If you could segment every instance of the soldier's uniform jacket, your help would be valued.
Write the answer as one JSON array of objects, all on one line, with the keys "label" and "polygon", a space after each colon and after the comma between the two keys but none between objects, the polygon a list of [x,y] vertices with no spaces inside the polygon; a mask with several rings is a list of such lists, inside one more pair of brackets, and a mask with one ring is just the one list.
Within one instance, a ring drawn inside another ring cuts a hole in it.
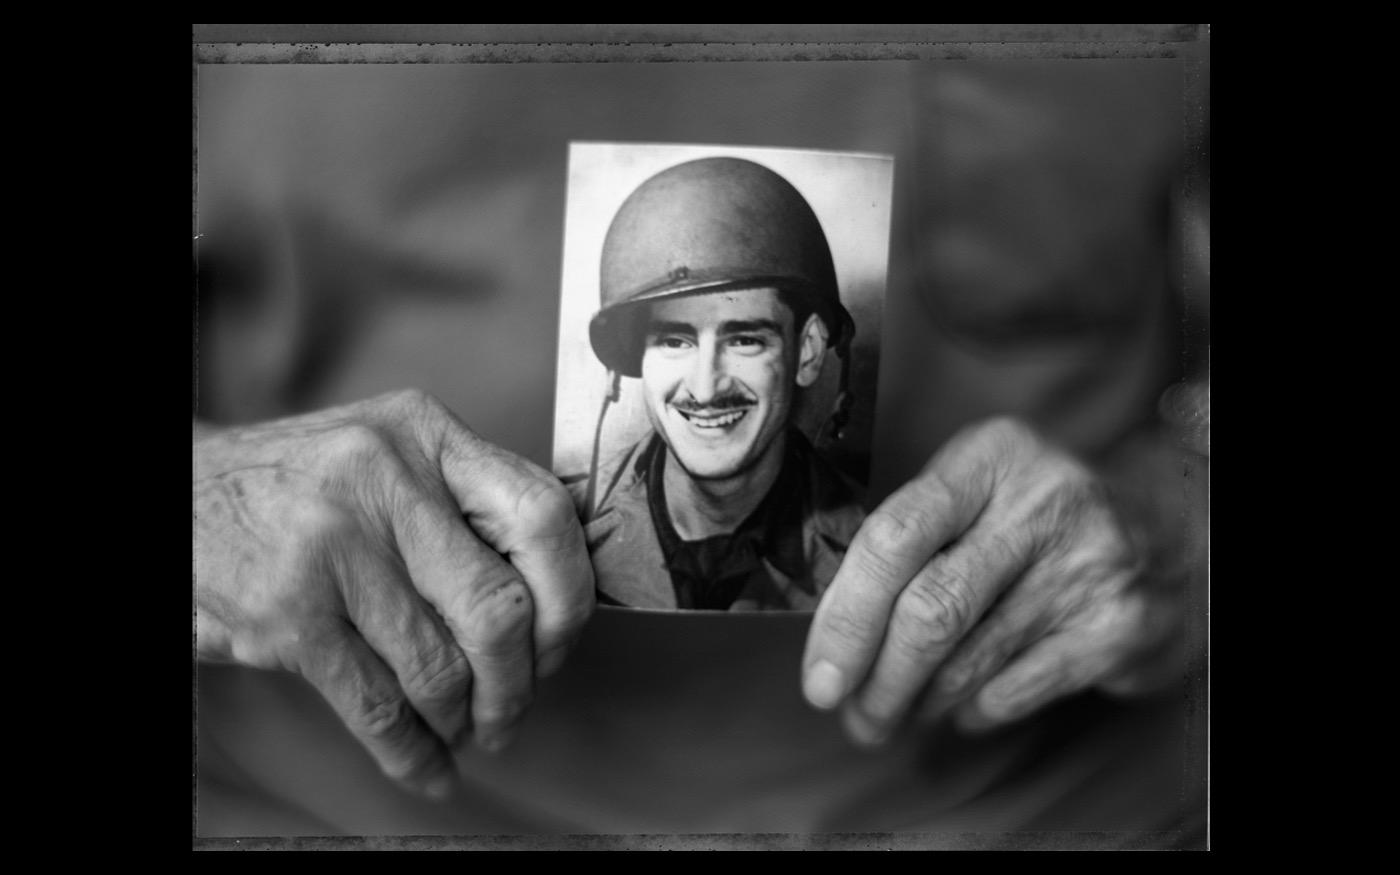
[{"label": "soldier's uniform jacket", "polygon": [[[695,588],[726,585],[715,578],[729,575],[732,594],[719,597],[733,611],[771,609],[813,610],[835,573],[864,516],[860,489],[814,451],[805,437],[794,429],[789,432],[783,467],[767,497],[733,535],[706,541],[726,541],[725,559],[716,563],[703,561],[696,550],[706,542],[682,543],[670,525],[663,499],[655,501],[667,448],[658,435],[650,434],[599,470],[598,510],[583,527],[596,575],[600,602],[659,609],[708,607],[694,595]],[[582,513],[587,485],[587,475],[565,478]]]}]

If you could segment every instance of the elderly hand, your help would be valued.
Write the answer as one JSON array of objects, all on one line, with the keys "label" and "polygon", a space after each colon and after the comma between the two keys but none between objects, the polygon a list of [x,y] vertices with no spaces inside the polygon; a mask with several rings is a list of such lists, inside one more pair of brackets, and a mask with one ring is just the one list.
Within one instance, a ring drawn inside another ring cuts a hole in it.
[{"label": "elderly hand", "polygon": [[470,739],[489,751],[505,745],[532,697],[534,679],[556,669],[594,607],[593,578],[580,526],[565,488],[548,472],[477,437],[436,400],[417,392],[404,392],[267,425],[196,434],[194,478],[197,650],[200,659],[299,672],[318,689],[391,779],[432,799],[448,796],[456,781],[450,751]]},{"label": "elderly hand", "polygon": [[1118,693],[1160,681],[1160,660],[1149,659],[1180,639],[1181,603],[1145,585],[1142,560],[1091,471],[1048,445],[1026,426],[1004,418],[968,428],[949,441],[916,478],[896,492],[865,520],[815,615],[803,662],[803,690],[810,703],[824,710],[842,705],[845,728],[856,742],[878,745],[913,712],[926,718],[951,713],[966,730],[984,729],[1019,719],[1058,698],[1097,685]]}]

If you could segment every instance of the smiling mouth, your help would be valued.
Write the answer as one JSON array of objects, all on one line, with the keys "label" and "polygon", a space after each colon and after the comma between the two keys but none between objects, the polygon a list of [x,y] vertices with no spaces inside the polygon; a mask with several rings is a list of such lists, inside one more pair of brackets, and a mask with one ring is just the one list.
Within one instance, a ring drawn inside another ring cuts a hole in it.
[{"label": "smiling mouth", "polygon": [[677,412],[695,427],[702,429],[722,429],[735,425],[747,415],[749,408],[732,409],[718,412],[689,412],[676,408]]}]

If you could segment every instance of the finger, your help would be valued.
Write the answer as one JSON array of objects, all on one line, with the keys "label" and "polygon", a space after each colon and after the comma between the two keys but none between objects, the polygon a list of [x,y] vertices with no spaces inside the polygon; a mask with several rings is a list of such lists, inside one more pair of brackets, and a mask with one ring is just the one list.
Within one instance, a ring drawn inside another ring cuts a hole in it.
[{"label": "finger", "polygon": [[1144,646],[1139,657],[1125,665],[1123,669],[1101,679],[1098,684],[1099,688],[1113,696],[1126,697],[1145,694],[1161,690],[1186,677],[1190,667],[1188,641],[1185,635],[1171,635],[1158,640],[1151,646]]},{"label": "finger", "polygon": [[836,706],[866,675],[882,643],[896,598],[935,553],[971,526],[987,504],[992,489],[987,465],[959,458],[964,454],[940,452],[921,475],[894,493],[863,522],[814,616],[803,661],[803,693],[811,704],[825,710]]},{"label": "finger", "polygon": [[[1136,571],[1119,563],[1076,561],[1075,555],[1103,556],[1099,550],[1075,550],[1066,556],[1044,555],[951,656],[933,686],[932,697],[952,702],[978,697],[999,678],[1016,675],[1015,665],[1027,669],[1042,640],[1072,645],[1083,653],[1085,664],[1096,664],[1096,680],[1128,663],[1137,651],[1150,642],[1154,616],[1142,592],[1130,589]],[[1015,718],[999,718],[994,707],[988,712],[974,704],[959,707],[967,723],[1001,723]],[[972,719],[981,714],[986,720]]]},{"label": "finger", "polygon": [[445,747],[417,715],[390,670],[352,628],[340,622],[318,633],[317,640],[308,641],[298,669],[321,692],[354,736],[361,742],[386,776],[413,792],[441,801],[451,795],[458,779]]},{"label": "finger", "polygon": [[412,707],[449,747],[456,747],[466,740],[470,723],[469,707],[472,673],[468,659],[434,608],[414,589],[403,561],[372,549],[362,549],[351,554],[338,574],[348,615],[366,642],[394,672]]},{"label": "finger", "polygon": [[535,674],[532,656],[532,627],[534,614],[530,592],[509,567],[502,562],[511,578],[500,586],[484,588],[469,603],[465,630],[466,651],[473,670],[472,716],[475,742],[485,750],[495,752],[509,744],[517,732],[521,717],[532,700]]},{"label": "finger", "polygon": [[424,498],[399,511],[398,538],[405,564],[416,589],[436,611],[468,662],[470,681],[470,715],[474,741],[490,751],[507,745],[518,721],[532,699],[535,660],[532,630],[535,613],[531,593],[518,570],[472,534],[449,505]]},{"label": "finger", "polygon": [[[914,706],[916,723],[929,725],[963,709],[964,704],[993,676],[1040,634],[1044,626],[1013,592],[989,610],[982,620],[956,648],[930,682],[921,692]],[[1016,584],[1018,588],[1024,583],[1024,579]]]},{"label": "finger", "polygon": [[[1066,680],[1074,681],[1074,671],[1093,667],[1095,683],[1126,662],[1138,648],[1149,615],[1143,598],[1125,591],[1132,572],[1075,565],[1072,570],[1053,560],[1042,560],[1026,573],[948,660],[930,690],[921,719],[954,710],[964,728],[987,728],[1020,718],[1055,698],[1081,689],[1073,683],[1062,692],[1020,708],[1021,693],[1010,696],[1011,716],[1003,716],[995,704],[985,707],[984,694],[996,699],[1000,683],[1002,693],[1014,693],[1014,680],[1039,666],[1050,672],[1061,652],[1076,659]],[[1067,589],[1063,582],[1071,577],[1077,586]],[[1036,685],[1031,684],[1026,695],[1033,693]]]},{"label": "finger", "polygon": [[[1004,612],[1005,605],[994,607],[968,637],[955,650],[931,681],[920,693],[913,707],[915,722],[924,725],[932,724],[955,712],[1019,651],[1031,637],[1022,624],[1014,622]],[[972,669],[958,662],[973,638],[984,639],[976,645],[980,652]]]},{"label": "finger", "polygon": [[1056,700],[1088,688],[1104,676],[1117,659],[1118,644],[1098,641],[1081,630],[1065,630],[1039,640],[1014,659],[956,711],[958,722],[965,729],[976,731],[999,726],[1021,719]]},{"label": "finger", "polygon": [[921,711],[921,718],[939,713],[978,690],[1016,655],[1036,639],[1051,630],[1058,619],[1048,604],[1054,590],[1050,585],[1057,572],[1050,563],[1040,562],[1027,569],[957,645],[936,674]]},{"label": "finger", "polygon": [[526,460],[487,443],[452,418],[446,430],[439,461],[447,486],[473,529],[490,546],[508,558],[532,593],[534,609],[533,641],[540,676],[553,673],[591,615],[595,602],[593,571],[579,518],[567,491],[557,478]]},{"label": "finger", "polygon": [[[1178,594],[1157,589],[1139,588],[1123,599],[1129,606],[1129,616],[1136,618],[1137,631],[1131,635],[1130,652],[1118,666],[1098,681],[1098,687],[1111,695],[1125,696],[1146,693],[1162,689],[1186,676],[1191,650],[1189,646],[1185,621],[1186,606]],[[1132,619],[1120,621],[1126,626]]]},{"label": "finger", "polygon": [[888,629],[867,679],[857,688],[847,703],[863,720],[848,719],[848,727],[856,727],[855,741],[873,745],[884,740],[894,729],[941,664],[978,622],[988,607],[1028,563],[1032,548],[1027,533],[1015,527],[994,526],[984,517],[973,530],[948,550],[935,556],[897,597]]}]

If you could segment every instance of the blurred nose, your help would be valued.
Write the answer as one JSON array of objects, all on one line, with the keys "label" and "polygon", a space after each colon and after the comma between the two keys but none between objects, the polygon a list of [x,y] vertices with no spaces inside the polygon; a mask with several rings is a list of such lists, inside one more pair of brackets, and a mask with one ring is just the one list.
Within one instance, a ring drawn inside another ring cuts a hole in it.
[{"label": "blurred nose", "polygon": [[693,400],[702,405],[710,403],[720,390],[724,379],[723,366],[718,354],[719,347],[713,336],[700,338],[692,369],[688,377],[687,388]]}]

